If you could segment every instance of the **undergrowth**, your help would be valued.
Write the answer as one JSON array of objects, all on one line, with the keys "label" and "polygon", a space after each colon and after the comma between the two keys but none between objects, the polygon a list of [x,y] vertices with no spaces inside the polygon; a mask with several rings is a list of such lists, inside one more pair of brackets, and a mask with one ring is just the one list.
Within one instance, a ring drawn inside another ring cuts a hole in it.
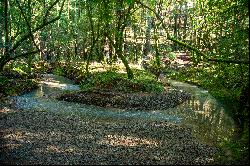
[{"label": "undergrowth", "polygon": [[81,84],[81,88],[84,90],[103,89],[111,90],[115,91],[124,92],[162,92],[164,89],[164,85],[156,80],[155,80],[154,76],[150,74],[143,71],[135,70],[134,71],[135,78],[130,80],[129,78],[128,80],[126,73],[120,73],[115,71],[109,70],[108,71],[98,72],[93,73],[88,77],[82,80]]}]

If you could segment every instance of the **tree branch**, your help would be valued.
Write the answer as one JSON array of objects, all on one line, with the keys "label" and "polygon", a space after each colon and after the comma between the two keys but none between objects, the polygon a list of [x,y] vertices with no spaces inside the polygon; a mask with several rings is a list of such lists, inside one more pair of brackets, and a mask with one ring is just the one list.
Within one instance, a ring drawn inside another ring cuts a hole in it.
[{"label": "tree branch", "polygon": [[[29,35],[31,39],[37,50],[39,50],[41,53],[41,51],[35,42],[33,32],[32,34],[32,29],[30,23],[27,18],[21,6],[20,7],[20,2],[19,4],[18,0],[16,0],[16,1],[18,5],[19,10],[20,8],[21,13],[25,20],[29,31]],[[29,7],[30,9],[30,6]]]},{"label": "tree branch", "polygon": [[5,37],[5,52],[8,52],[9,48],[10,41],[9,39],[9,35],[8,22],[9,24],[8,20],[9,16],[8,18],[8,0],[6,0],[3,2],[4,6],[4,23]]},{"label": "tree branch", "polygon": [[2,57],[0,59],[0,72],[3,68],[4,64],[5,64],[11,60],[14,60],[20,57],[25,57],[31,54],[34,54],[40,52],[37,50],[35,51],[33,51],[20,54],[14,57],[9,57],[11,56],[7,57],[8,56]]},{"label": "tree branch", "polygon": [[[59,12],[59,15],[53,19],[49,21],[44,23],[44,22],[40,25],[34,29],[33,28],[32,33],[34,33],[38,31],[39,30],[40,30],[46,26],[60,19],[61,15],[65,0],[63,0],[63,2]],[[8,51],[11,52],[13,51],[21,45],[21,43],[28,39],[30,37],[30,33],[26,34],[14,44],[11,50]]]},{"label": "tree branch", "polygon": [[50,11],[59,1],[60,0],[56,0],[46,11],[45,15],[43,19],[43,23],[45,23],[47,18]]}]

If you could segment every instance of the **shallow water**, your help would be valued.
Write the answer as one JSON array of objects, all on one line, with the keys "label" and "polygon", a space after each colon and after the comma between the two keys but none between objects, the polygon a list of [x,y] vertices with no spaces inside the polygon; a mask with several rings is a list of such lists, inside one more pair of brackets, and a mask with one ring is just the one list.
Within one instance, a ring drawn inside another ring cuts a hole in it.
[{"label": "shallow water", "polygon": [[191,99],[186,101],[180,105],[174,108],[168,109],[179,115],[183,119],[182,124],[189,127],[193,129],[194,134],[199,138],[203,140],[208,143],[215,144],[222,140],[226,140],[230,139],[235,129],[235,125],[233,120],[226,112],[225,107],[220,103],[206,90],[199,88],[196,86],[172,80],[167,80],[173,87],[184,90],[191,93],[192,95]]},{"label": "shallow water", "polygon": [[112,109],[76,103],[56,100],[55,97],[65,91],[76,91],[80,88],[70,80],[63,77],[50,74],[46,74],[40,81],[40,85],[39,88],[31,92],[20,96],[12,97],[16,104],[16,108],[27,109],[35,109],[39,111],[50,111],[62,113],[76,114],[82,116],[110,120],[108,121],[129,120],[139,121],[143,120],[150,121],[165,121],[181,125],[187,126],[193,129],[195,135],[203,141],[207,143],[213,144],[222,139],[229,139],[234,129],[234,125],[233,121],[225,112],[224,107],[217,102],[207,91],[192,85],[171,80],[165,80],[177,89],[186,91],[192,93],[192,98],[174,108],[163,110],[139,111],[129,111],[122,109]]}]

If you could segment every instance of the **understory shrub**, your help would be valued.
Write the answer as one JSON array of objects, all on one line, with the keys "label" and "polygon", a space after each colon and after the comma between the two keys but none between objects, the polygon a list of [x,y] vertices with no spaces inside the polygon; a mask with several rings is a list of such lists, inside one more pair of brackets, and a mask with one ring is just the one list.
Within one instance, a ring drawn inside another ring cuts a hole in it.
[{"label": "understory shrub", "polygon": [[153,76],[142,71],[143,72],[137,71],[135,73],[135,79],[130,80],[129,78],[128,80],[126,73],[121,73],[110,70],[102,72],[97,72],[93,73],[88,77],[82,80],[81,84],[81,88],[84,90],[103,89],[111,89],[115,91],[130,92],[161,92],[165,89],[162,83],[155,80]]}]

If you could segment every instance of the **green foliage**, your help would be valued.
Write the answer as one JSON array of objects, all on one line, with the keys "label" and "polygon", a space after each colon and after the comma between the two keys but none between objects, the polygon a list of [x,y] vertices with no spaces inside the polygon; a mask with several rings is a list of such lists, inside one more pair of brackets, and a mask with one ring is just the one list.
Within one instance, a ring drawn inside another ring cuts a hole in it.
[{"label": "green foliage", "polygon": [[37,62],[36,62],[32,65],[34,66],[33,70],[38,73],[47,73],[51,71],[53,67],[48,62],[44,61],[39,61]]},{"label": "green foliage", "polygon": [[155,76],[151,73],[144,70],[134,69],[133,70],[134,74],[136,78],[136,79],[141,80],[149,80],[154,81],[155,80]]},{"label": "green foliage", "polygon": [[27,75],[27,73],[20,68],[22,67],[14,67],[13,70],[14,71],[18,72],[20,74]]},{"label": "green foliage", "polygon": [[248,165],[249,163],[249,127],[245,127],[245,128],[240,139],[238,140],[227,140],[222,142],[220,146],[220,153],[216,156],[216,160],[212,163],[218,165]]},{"label": "green foliage", "polygon": [[108,70],[110,71],[92,73],[90,77],[84,79],[81,83],[81,88],[84,90],[104,89],[109,90],[127,92],[160,92],[164,90],[163,84],[159,82],[156,81],[153,77],[153,76],[145,72],[140,72],[138,69],[135,74],[135,79],[130,80],[129,78],[128,80],[125,73],[120,73],[112,71]]},{"label": "green foliage", "polygon": [[158,62],[156,58],[154,58],[150,59],[148,62],[144,62],[143,66],[145,70],[153,74],[155,77],[155,78],[159,79],[158,78],[164,67],[163,63],[161,60],[159,63],[159,60]]},{"label": "green foliage", "polygon": [[134,0],[127,0],[127,3],[130,4],[134,3]]},{"label": "green foliage", "polygon": [[175,53],[171,52],[167,54],[167,56],[170,60],[174,60],[176,57]]},{"label": "green foliage", "polygon": [[86,75],[84,71],[84,66],[80,66],[76,64],[72,63],[59,63],[52,71],[53,73],[57,75],[64,76],[75,81],[76,83],[80,83],[83,78],[87,76]]},{"label": "green foliage", "polygon": [[53,74],[57,75],[62,76],[64,72],[63,68],[59,67],[58,67],[53,70]]},{"label": "green foliage", "polygon": [[2,96],[7,96],[18,95],[31,90],[35,88],[37,88],[38,84],[35,80],[31,79],[16,79],[18,78],[12,79],[12,78],[10,79],[6,77],[1,76],[0,79],[0,94],[4,95]]},{"label": "green foliage", "polygon": [[[48,2],[41,3],[37,1],[26,1],[21,3],[18,1],[1,1],[0,10],[3,11],[8,11],[6,12],[1,12],[0,16],[1,18],[1,25],[5,25],[0,29],[0,34],[5,34],[0,36],[0,43],[4,45],[3,50],[6,50],[0,53],[0,71],[3,71],[4,66],[9,62],[17,59],[23,57],[27,57],[34,54],[40,52],[32,43],[34,39],[34,35],[39,31],[39,38],[43,41],[44,33],[40,30],[58,20],[60,17],[56,17],[61,14],[62,10],[65,0],[61,2],[57,1],[52,3]],[[56,10],[56,6],[60,8],[60,10]],[[9,19],[13,17],[16,19]],[[31,59],[27,58],[30,60],[27,60],[31,62]],[[33,39],[31,41],[31,35]],[[45,48],[39,48],[42,50]]]},{"label": "green foliage", "polygon": [[196,66],[187,67],[184,69],[179,69],[178,72],[173,72],[169,74],[168,73],[168,77],[174,79],[179,80],[190,83],[195,84],[209,90],[212,95],[217,98],[223,101],[237,101],[237,100],[241,94],[242,90],[247,86],[249,82],[249,78],[248,74],[244,68],[244,73],[240,74],[240,71],[242,71],[242,68],[238,65],[227,65],[219,64],[221,65],[209,64],[204,64],[204,67],[194,67]]},{"label": "green foliage", "polygon": [[[0,74],[0,87],[4,87],[7,83],[8,82],[8,78],[4,76],[1,76]],[[2,88],[1,89],[2,91]]]}]

